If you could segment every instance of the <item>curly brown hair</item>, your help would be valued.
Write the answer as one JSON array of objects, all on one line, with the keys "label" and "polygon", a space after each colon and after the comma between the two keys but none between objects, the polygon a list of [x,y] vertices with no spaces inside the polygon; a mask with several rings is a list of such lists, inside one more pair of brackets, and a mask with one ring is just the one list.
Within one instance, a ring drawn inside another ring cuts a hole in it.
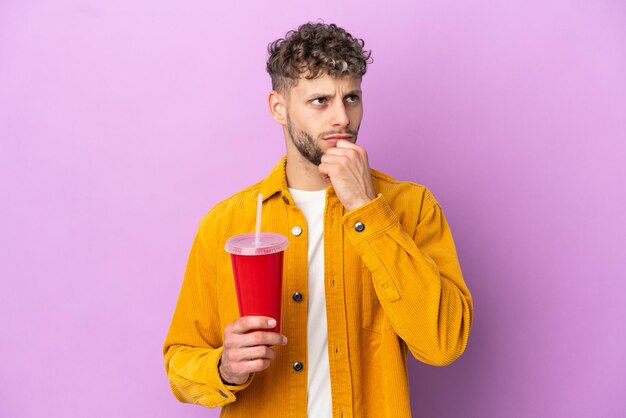
[{"label": "curly brown hair", "polygon": [[291,88],[295,86],[300,78],[313,79],[325,74],[335,77],[353,77],[360,78],[366,73],[367,65],[372,62],[371,51],[364,50],[364,41],[354,37],[348,32],[334,24],[314,23],[310,22],[300,26],[297,30],[288,31],[286,36],[273,42],[268,45],[269,56],[266,68],[271,77],[273,89],[284,94],[288,93]]}]

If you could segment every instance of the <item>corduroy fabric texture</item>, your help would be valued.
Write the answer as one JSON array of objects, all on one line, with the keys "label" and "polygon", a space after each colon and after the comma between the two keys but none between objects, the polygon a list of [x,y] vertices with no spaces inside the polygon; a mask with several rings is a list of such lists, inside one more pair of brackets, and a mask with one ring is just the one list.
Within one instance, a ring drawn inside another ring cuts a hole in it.
[{"label": "corduroy fabric texture", "polygon": [[[307,372],[294,370],[293,363],[307,360],[307,235],[306,220],[288,192],[283,158],[266,179],[217,204],[202,220],[192,246],[179,298],[163,349],[167,374],[173,393],[180,401],[222,408],[221,417],[304,418],[307,413]],[[448,365],[465,350],[472,322],[473,308],[471,296],[463,279],[451,233],[439,204],[424,186],[396,180],[372,169],[372,180],[379,197],[352,212],[345,212],[332,187],[328,187],[324,220],[325,276],[329,356],[334,417],[383,418],[411,417],[406,359],[409,350],[419,361],[434,365]],[[284,234],[290,241],[285,254],[281,332],[289,338],[287,346],[275,348],[277,355],[269,369],[254,375],[242,386],[228,386],[221,381],[218,370],[225,326],[239,317],[230,257],[224,249],[225,241],[232,235],[254,231],[255,227],[256,195],[260,193],[264,196],[262,230]],[[297,304],[291,297],[294,292],[301,292],[305,298]],[[303,232],[297,236],[291,233],[293,226],[300,226]],[[365,228],[355,227],[360,222]]]}]

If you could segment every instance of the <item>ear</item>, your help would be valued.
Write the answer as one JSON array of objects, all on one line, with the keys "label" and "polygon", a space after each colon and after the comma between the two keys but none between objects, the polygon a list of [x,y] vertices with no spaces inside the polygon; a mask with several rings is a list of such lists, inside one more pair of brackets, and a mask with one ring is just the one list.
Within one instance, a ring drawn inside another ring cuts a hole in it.
[{"label": "ear", "polygon": [[282,125],[287,125],[287,105],[285,97],[281,94],[274,90],[269,93],[268,102],[270,111],[273,118],[276,122]]}]

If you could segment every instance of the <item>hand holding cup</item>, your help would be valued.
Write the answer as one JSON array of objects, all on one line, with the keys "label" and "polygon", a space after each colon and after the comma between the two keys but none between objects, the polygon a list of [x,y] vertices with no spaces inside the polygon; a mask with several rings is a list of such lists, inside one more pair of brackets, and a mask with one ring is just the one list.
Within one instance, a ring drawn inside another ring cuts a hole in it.
[{"label": "hand holding cup", "polygon": [[222,355],[219,366],[219,372],[223,381],[232,385],[244,384],[252,373],[263,371],[269,367],[271,362],[276,356],[275,351],[269,347],[287,344],[287,338],[283,335],[275,332],[263,331],[265,329],[273,329],[276,325],[276,320],[268,317],[258,316],[244,316],[227,325],[224,331],[224,342]]}]

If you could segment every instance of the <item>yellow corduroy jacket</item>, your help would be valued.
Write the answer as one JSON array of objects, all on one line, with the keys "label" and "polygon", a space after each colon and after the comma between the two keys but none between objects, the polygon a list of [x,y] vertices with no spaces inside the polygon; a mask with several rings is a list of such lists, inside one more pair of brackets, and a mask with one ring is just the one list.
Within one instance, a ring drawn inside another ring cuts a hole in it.
[{"label": "yellow corduroy jacket", "polygon": [[[221,417],[298,418],[307,416],[307,371],[295,371],[293,363],[307,360],[307,308],[306,297],[308,264],[306,219],[288,192],[284,157],[266,179],[217,204],[202,220],[191,250],[179,298],[163,350],[167,375],[174,394],[180,401],[212,407],[222,406]],[[398,418],[411,417],[406,360],[408,350],[420,361],[434,365],[448,365],[465,350],[471,326],[473,311],[471,296],[463,280],[450,230],[438,203],[424,186],[396,180],[373,169],[370,174],[379,197],[359,208],[347,213],[330,186],[327,191],[324,219],[325,287],[333,417]],[[222,350],[224,327],[239,317],[236,295],[229,254],[224,249],[225,241],[232,235],[254,231],[255,227],[256,196],[260,193],[264,196],[262,230],[285,234],[290,242],[285,253],[281,332],[288,337],[288,345],[276,348],[277,356],[267,370],[255,374],[242,386],[228,386],[219,378],[218,365]],[[304,294],[304,300],[296,303],[291,296],[295,291]],[[295,225],[303,231],[297,236],[291,233]],[[354,228],[359,221],[366,227]]]}]

